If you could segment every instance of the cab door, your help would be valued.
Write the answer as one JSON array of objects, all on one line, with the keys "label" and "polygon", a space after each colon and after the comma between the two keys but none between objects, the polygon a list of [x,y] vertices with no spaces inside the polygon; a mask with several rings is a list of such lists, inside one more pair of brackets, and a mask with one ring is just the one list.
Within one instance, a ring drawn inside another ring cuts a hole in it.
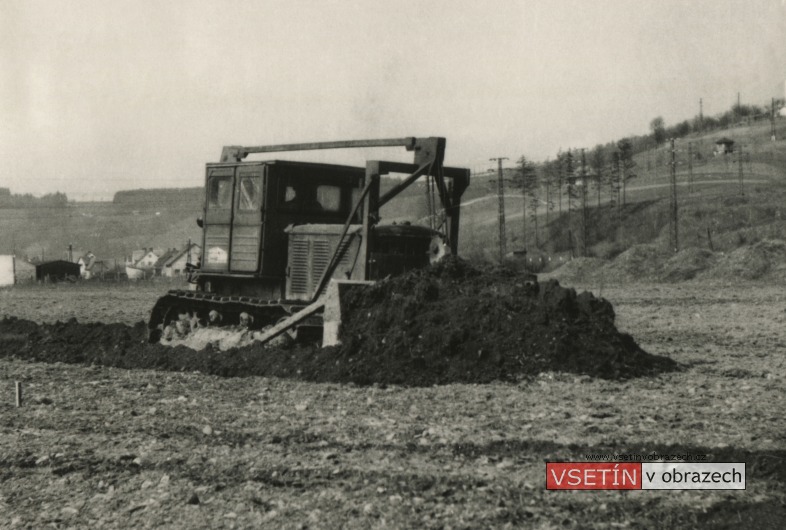
[{"label": "cab door", "polygon": [[230,269],[234,272],[256,272],[259,266],[262,238],[263,213],[264,165],[257,166],[242,166],[237,168],[234,207],[235,212],[232,222],[231,251]]},{"label": "cab door", "polygon": [[232,211],[234,192],[234,168],[230,167],[208,168],[204,228],[204,254],[202,260],[202,268],[207,271],[216,272],[228,271],[229,265],[230,239],[232,223]]}]

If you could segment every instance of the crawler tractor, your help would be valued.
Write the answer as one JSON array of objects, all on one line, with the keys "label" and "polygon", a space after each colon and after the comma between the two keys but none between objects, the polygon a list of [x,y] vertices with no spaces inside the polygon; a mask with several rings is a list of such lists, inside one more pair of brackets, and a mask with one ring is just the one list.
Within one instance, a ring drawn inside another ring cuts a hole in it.
[{"label": "crawler tractor", "polygon": [[[446,253],[457,253],[461,196],[469,184],[469,169],[443,167],[445,138],[408,138],[246,147],[224,146],[219,163],[207,163],[204,213],[196,221],[203,231],[202,262],[189,267],[191,290],[172,290],[156,302],[148,324],[151,342],[157,342],[180,322],[187,322],[196,327],[234,327],[256,332],[256,340],[266,342],[285,332],[294,338],[335,343],[338,339],[337,299],[345,287],[371,282],[425,266]],[[370,148],[400,146],[414,153],[414,163],[367,161],[365,168],[330,164],[276,160],[246,161],[248,154],[330,149]],[[405,223],[381,224],[380,209],[420,179],[429,207],[428,225]],[[386,179],[386,191],[381,192],[381,176],[397,174],[400,179]]]}]

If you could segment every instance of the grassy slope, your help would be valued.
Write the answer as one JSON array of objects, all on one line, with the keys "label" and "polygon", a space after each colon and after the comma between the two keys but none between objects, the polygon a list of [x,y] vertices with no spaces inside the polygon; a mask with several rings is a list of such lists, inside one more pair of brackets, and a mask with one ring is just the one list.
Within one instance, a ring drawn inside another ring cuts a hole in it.
[{"label": "grassy slope", "polygon": [[[677,140],[677,169],[680,248],[709,248],[708,228],[714,251],[726,252],[765,239],[781,239],[785,233],[783,200],[786,193],[786,120],[778,124],[778,141],[771,142],[769,122]],[[610,258],[637,244],[652,244],[667,251],[669,236],[669,215],[670,179],[668,146],[635,156],[637,178],[630,180],[626,192],[626,204],[619,213],[609,205],[608,191],[602,188],[599,208],[596,187],[591,186],[588,195],[588,254]],[[571,219],[568,215],[567,196],[562,195],[562,215],[557,210],[550,213],[547,228],[545,208],[538,209],[538,248],[536,252],[533,222],[528,212],[526,245],[532,255],[542,254],[552,265],[567,262],[570,252],[569,229],[573,238],[574,251],[579,247],[580,213],[575,210]],[[474,259],[495,260],[498,250],[497,198],[489,195],[488,200],[467,205],[462,214],[463,229],[460,247],[463,253]],[[507,251],[524,248],[521,197],[512,189],[505,198]],[[746,199],[739,197],[739,168],[734,155],[716,157],[712,155],[715,139],[725,135],[743,144],[743,177]],[[689,193],[688,141],[692,143],[694,153],[701,152],[702,158],[693,162],[693,191]],[[474,184],[484,186],[493,194],[489,183],[477,178]]]}]

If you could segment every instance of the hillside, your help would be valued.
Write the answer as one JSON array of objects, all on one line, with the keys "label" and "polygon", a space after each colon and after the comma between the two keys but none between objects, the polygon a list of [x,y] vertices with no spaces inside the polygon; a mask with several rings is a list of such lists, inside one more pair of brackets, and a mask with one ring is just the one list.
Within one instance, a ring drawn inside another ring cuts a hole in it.
[{"label": "hillside", "polygon": [[[786,139],[786,120],[777,120],[777,140],[772,142],[769,122],[717,131],[704,135],[693,134],[676,142],[675,148],[678,207],[678,255],[670,250],[670,148],[669,144],[635,155],[637,178],[628,181],[624,206],[618,209],[609,202],[609,190],[591,184],[588,193],[586,252],[584,246],[580,200],[574,198],[569,215],[567,194],[563,193],[560,213],[557,197],[552,196],[555,206],[546,220],[545,206],[538,209],[536,236],[531,204],[527,204],[526,234],[523,220],[521,192],[511,186],[506,193],[507,251],[528,249],[527,263],[537,270],[557,270],[555,274],[564,279],[643,279],[673,281],[703,276],[723,278],[742,277],[751,279],[783,276],[786,265]],[[490,196],[484,203],[469,204],[464,210],[461,250],[476,260],[496,260],[498,251],[497,197]],[[722,137],[734,139],[736,146],[742,145],[742,191],[741,195],[739,152],[714,156],[715,140]],[[694,154],[689,165],[688,152]]]},{"label": "hillside", "polygon": [[[786,189],[786,119],[777,120],[777,141],[770,140],[770,122],[756,122],[751,125],[689,136],[676,142],[677,179],[680,210],[679,231],[682,235],[680,248],[709,248],[711,238],[714,252],[725,252],[766,239],[786,239],[780,219]],[[127,190],[118,192],[112,202],[69,202],[63,208],[41,208],[13,202],[0,209],[0,219],[5,229],[0,234],[0,252],[54,259],[64,257],[70,244],[79,252],[92,251],[102,259],[121,259],[135,248],[181,246],[189,239],[199,241],[201,232],[195,222],[203,207],[203,188]],[[611,208],[609,189],[590,184],[587,199],[587,256],[611,260],[636,244],[667,248],[671,148],[666,144],[634,156],[636,177],[626,184],[624,208]],[[529,257],[539,259],[538,268],[552,269],[582,253],[579,200],[572,199],[570,216],[567,193],[551,190],[552,211],[547,213],[543,199],[534,218],[531,201],[527,201],[526,224],[522,209],[525,200],[514,182],[514,171],[505,172],[507,251],[529,249]],[[496,173],[474,175],[464,196],[459,246],[461,254],[476,261],[495,261],[498,255],[498,207]],[[423,220],[427,212],[424,185],[409,188],[382,210],[382,221]],[[745,199],[739,198],[739,162],[737,152],[723,156],[713,156],[715,141],[723,136],[735,140],[736,146],[742,145],[742,164]],[[383,192],[397,183],[391,178],[382,180]],[[693,153],[690,165],[687,153]]]},{"label": "hillside", "polygon": [[[144,247],[166,248],[183,246],[188,240],[201,241],[201,230],[194,221],[200,216],[204,203],[204,190],[200,188],[123,190],[116,193],[112,202],[69,202],[62,208],[29,207],[29,202],[8,202],[4,208],[0,208],[0,221],[5,229],[0,234],[0,254],[11,254],[47,259],[65,259],[68,247],[72,245],[77,256],[89,250],[104,260],[121,260],[133,250]],[[381,214],[384,222],[424,219],[427,215],[425,186],[417,185],[409,188],[383,208]],[[381,185],[382,193],[390,189],[398,182],[389,178],[383,178]],[[476,198],[487,193],[470,187],[465,196],[469,198]]]}]

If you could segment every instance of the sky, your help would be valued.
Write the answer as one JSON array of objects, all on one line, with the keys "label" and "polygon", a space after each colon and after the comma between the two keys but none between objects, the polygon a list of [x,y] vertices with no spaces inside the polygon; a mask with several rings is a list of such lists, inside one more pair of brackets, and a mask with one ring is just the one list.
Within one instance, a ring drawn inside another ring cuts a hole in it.
[{"label": "sky", "polygon": [[[705,116],[723,112],[736,102],[738,91],[744,104],[768,105],[771,97],[783,97],[786,78],[786,0],[474,0],[298,1],[0,0],[0,187],[36,195],[60,191],[77,200],[105,200],[121,189],[202,186],[205,162],[217,162],[223,145],[252,145],[412,136],[446,136],[446,164],[480,170],[491,167],[491,157],[547,159],[561,149],[591,147],[629,135],[648,133],[651,119],[662,115],[667,125],[696,116],[702,97]],[[397,147],[369,152],[316,152],[282,155],[277,158],[319,160],[362,165],[366,158],[410,161],[412,155]]]}]

